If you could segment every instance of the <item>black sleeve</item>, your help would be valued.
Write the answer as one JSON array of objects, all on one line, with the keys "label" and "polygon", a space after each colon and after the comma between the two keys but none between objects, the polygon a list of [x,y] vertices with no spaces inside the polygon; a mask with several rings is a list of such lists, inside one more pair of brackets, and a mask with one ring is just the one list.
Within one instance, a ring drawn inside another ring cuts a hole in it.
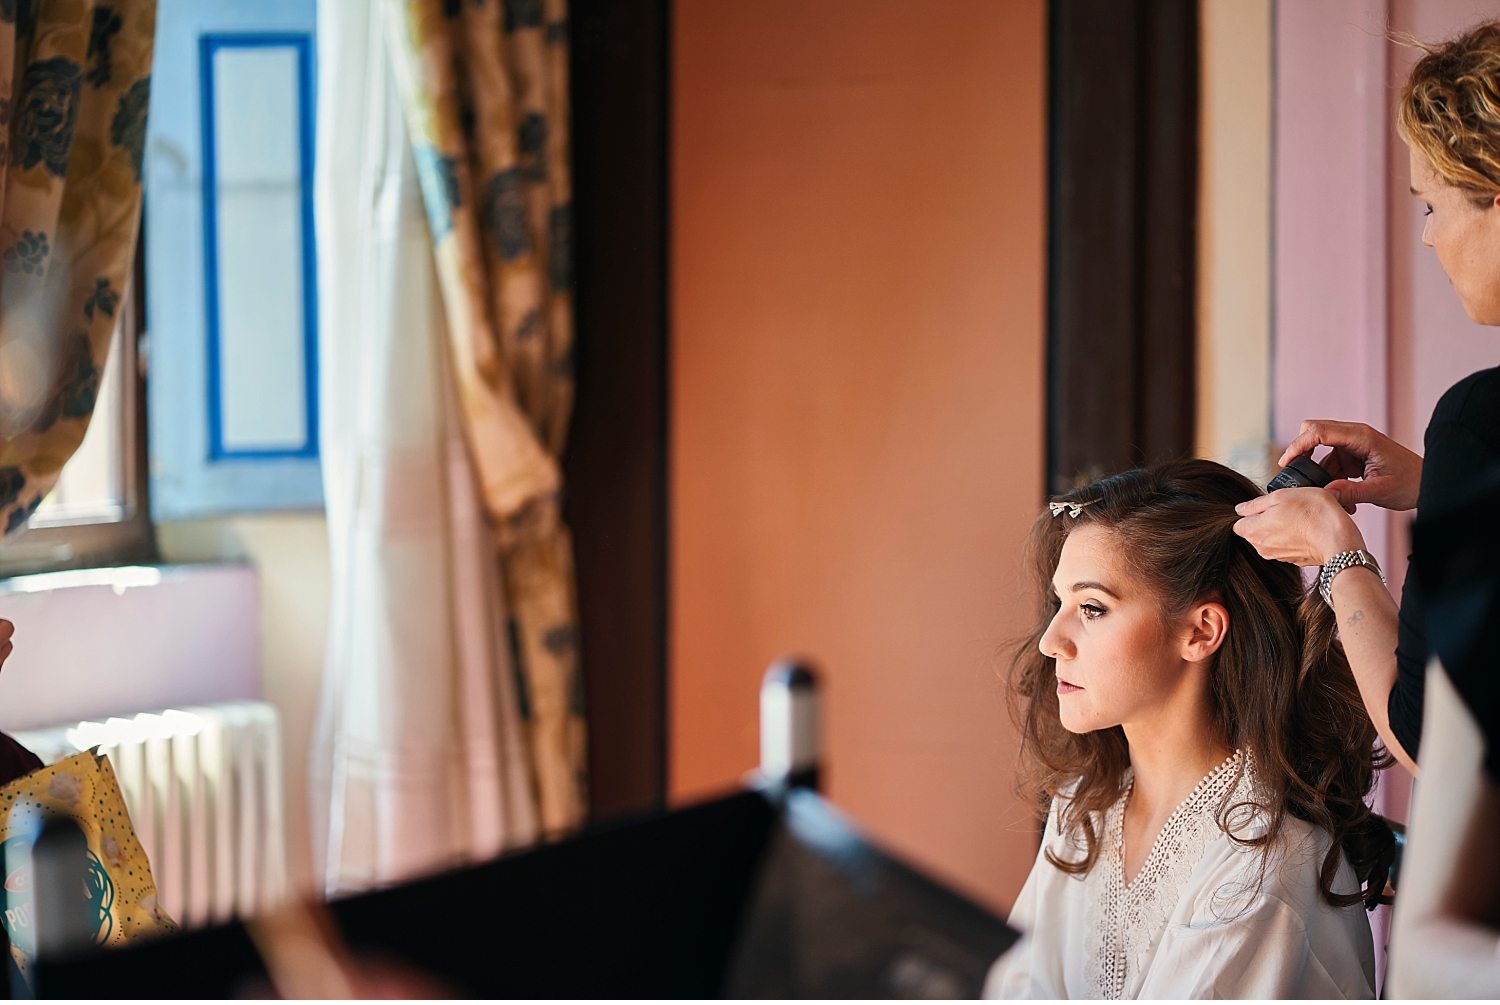
[{"label": "black sleeve", "polygon": [[0,732],[0,785],[4,785],[43,767],[41,760],[31,751],[7,734]]},{"label": "black sleeve", "polygon": [[[1445,394],[1435,410],[1425,436],[1425,454],[1418,500],[1418,513],[1434,516],[1466,504],[1475,489],[1487,481],[1483,476],[1500,464],[1500,370],[1487,370],[1461,381]],[[1387,702],[1392,732],[1415,761],[1420,741],[1426,664],[1429,656],[1425,625],[1425,606],[1422,591],[1409,563],[1403,587],[1396,654],[1397,678]]]},{"label": "black sleeve", "polygon": [[1413,565],[1409,563],[1402,588],[1396,655],[1397,676],[1388,699],[1388,712],[1390,728],[1408,755],[1415,761],[1418,757],[1423,709],[1426,655],[1426,641],[1423,627],[1425,610]]}]

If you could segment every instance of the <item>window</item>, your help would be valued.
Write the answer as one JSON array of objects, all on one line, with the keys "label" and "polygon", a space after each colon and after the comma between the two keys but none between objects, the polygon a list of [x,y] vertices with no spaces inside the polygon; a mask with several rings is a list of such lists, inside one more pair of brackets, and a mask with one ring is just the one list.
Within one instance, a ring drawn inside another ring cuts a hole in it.
[{"label": "window", "polygon": [[155,542],[149,517],[144,418],[144,383],[139,362],[142,304],[133,291],[140,288],[141,268],[138,254],[135,279],[127,293],[104,372],[104,378],[85,439],[61,473],[59,481],[29,521],[28,528],[8,537],[0,549],[0,576],[108,564],[145,563],[156,560]]},{"label": "window", "polygon": [[193,518],[231,513],[322,509],[322,490],[318,451],[317,309],[312,194],[314,111],[315,0],[160,0],[146,155],[146,291],[150,339],[149,402],[152,512],[157,519]]},{"label": "window", "polygon": [[142,235],[131,285],[87,436],[27,529],[0,542],[0,574],[156,560],[152,521],[274,510],[318,510],[323,506],[318,451],[317,321],[312,200],[315,0],[159,0],[146,147]]}]

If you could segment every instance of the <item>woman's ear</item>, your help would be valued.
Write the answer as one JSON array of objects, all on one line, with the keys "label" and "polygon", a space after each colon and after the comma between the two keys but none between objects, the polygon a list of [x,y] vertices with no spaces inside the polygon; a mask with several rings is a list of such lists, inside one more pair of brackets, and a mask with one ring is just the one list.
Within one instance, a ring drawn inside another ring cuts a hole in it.
[{"label": "woman's ear", "polygon": [[1204,662],[1211,658],[1218,650],[1226,639],[1229,627],[1228,610],[1216,600],[1195,605],[1187,614],[1188,632],[1182,645],[1182,658],[1189,662]]}]

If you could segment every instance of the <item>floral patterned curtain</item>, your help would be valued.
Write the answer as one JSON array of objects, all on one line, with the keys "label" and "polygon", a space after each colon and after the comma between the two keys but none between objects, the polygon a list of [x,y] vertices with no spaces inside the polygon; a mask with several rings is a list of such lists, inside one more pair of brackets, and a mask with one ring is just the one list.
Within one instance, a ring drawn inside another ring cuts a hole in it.
[{"label": "floral patterned curtain", "polygon": [[22,526],[57,481],[61,468],[83,440],[94,406],[125,283],[130,275],[140,219],[142,162],[155,22],[155,0],[0,0],[0,123],[5,129],[0,153],[0,461],[0,525],[7,534]]},{"label": "floral patterned curtain", "polygon": [[556,835],[581,823],[585,810],[585,739],[570,538],[560,518],[558,458],[563,448],[573,397],[572,353],[571,190],[568,138],[566,5],[559,0],[386,0],[387,27],[427,210],[449,329],[449,347],[467,444],[492,523],[510,617],[543,830]]}]

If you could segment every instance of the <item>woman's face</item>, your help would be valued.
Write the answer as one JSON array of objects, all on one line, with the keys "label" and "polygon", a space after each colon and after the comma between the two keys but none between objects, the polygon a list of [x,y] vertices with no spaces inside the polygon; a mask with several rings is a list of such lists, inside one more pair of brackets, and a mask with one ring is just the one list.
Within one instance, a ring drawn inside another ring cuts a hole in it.
[{"label": "woman's face", "polygon": [[1042,654],[1055,660],[1060,720],[1070,732],[1083,733],[1121,725],[1143,724],[1177,708],[1206,700],[1204,679],[1182,655],[1190,630],[1186,625],[1180,633],[1161,614],[1157,597],[1120,562],[1114,531],[1087,524],[1071,531],[1064,544],[1052,584],[1061,605],[1038,643]]},{"label": "woman's face", "polygon": [[1432,248],[1470,318],[1481,325],[1500,325],[1500,209],[1492,203],[1485,207],[1475,206],[1471,194],[1446,182],[1434,173],[1426,159],[1416,149],[1409,149],[1411,186],[1412,194],[1425,203],[1427,212],[1422,243]]}]

